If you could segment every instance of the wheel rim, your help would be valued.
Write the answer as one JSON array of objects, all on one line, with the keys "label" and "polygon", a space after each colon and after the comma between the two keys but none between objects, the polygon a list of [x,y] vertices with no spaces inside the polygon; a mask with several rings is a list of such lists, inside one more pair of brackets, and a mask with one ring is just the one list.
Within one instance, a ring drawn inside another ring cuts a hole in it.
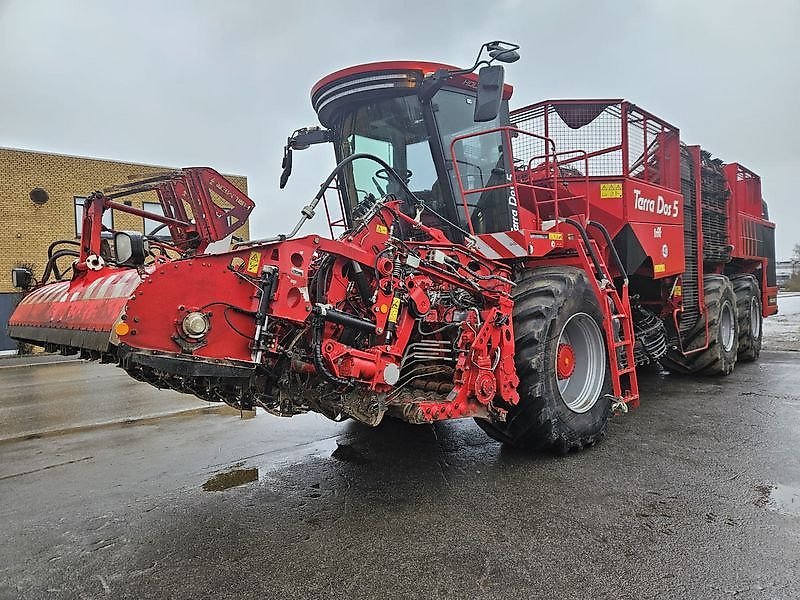
[{"label": "wheel rim", "polygon": [[721,306],[720,319],[720,335],[723,348],[728,353],[733,347],[735,339],[735,332],[733,311],[730,302],[726,302]]},{"label": "wheel rim", "polygon": [[[558,351],[554,368],[556,373],[558,390],[565,405],[573,412],[582,413],[589,411],[599,399],[602,391],[606,373],[606,349],[601,330],[594,319],[586,313],[576,313],[570,317],[561,330],[557,345]],[[569,368],[557,361],[566,357],[572,358],[573,363]]]},{"label": "wheel rim", "polygon": [[760,303],[757,297],[753,296],[751,300],[750,309],[750,330],[752,338],[755,340],[759,339],[761,332],[761,316]]}]

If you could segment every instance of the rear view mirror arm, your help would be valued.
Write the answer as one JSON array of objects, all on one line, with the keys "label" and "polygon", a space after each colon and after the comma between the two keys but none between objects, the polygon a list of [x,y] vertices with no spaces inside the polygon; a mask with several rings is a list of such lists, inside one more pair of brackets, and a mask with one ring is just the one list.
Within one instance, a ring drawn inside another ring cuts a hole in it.
[{"label": "rear view mirror arm", "polygon": [[282,163],[282,173],[280,179],[280,189],[284,189],[292,171],[292,167],[293,159],[292,154],[293,150],[303,150],[312,145],[321,143],[332,142],[335,140],[335,133],[331,130],[321,128],[317,126],[312,126],[296,130],[290,135],[284,148],[284,153]]}]

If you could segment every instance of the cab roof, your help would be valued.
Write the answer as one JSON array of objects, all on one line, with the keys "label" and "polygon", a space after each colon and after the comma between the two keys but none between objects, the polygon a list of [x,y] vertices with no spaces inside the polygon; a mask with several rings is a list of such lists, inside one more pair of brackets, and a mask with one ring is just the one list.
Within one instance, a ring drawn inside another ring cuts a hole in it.
[{"label": "cab roof", "polygon": [[[448,64],[424,61],[383,61],[363,64],[342,69],[328,75],[319,80],[313,87],[311,92],[312,104],[320,92],[331,85],[371,73],[388,72],[405,72],[418,74],[424,77],[440,69],[455,70],[459,68]],[[478,79],[477,74],[473,73],[454,77],[453,81],[457,86],[474,89]],[[508,100],[513,92],[513,87],[505,83],[503,97]]]}]

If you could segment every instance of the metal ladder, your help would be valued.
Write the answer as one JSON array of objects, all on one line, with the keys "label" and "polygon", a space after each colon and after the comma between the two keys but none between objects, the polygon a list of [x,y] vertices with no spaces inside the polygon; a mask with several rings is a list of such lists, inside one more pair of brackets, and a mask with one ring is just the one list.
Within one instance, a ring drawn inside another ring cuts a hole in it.
[{"label": "metal ladder", "polygon": [[[607,286],[605,292],[611,300],[614,312],[609,311],[609,319],[605,324],[607,339],[610,340],[612,379],[614,386],[614,395],[626,405],[636,407],[639,403],[638,381],[634,353],[634,339],[628,292],[627,277],[622,284],[621,295],[612,283]],[[614,322],[619,323],[619,331],[615,331]],[[618,349],[623,349],[621,354]]]},{"label": "metal ladder", "polygon": [[595,241],[589,238],[588,251],[600,275],[598,284],[602,292],[610,302],[606,301],[603,310],[607,317],[604,321],[604,326],[609,354],[609,359],[612,375],[612,387],[616,402],[614,409],[626,412],[628,406],[635,407],[639,405],[639,393],[634,351],[634,337],[630,306],[628,277],[608,231],[601,223],[589,220],[586,228],[593,227],[601,233],[623,281],[618,291]]}]

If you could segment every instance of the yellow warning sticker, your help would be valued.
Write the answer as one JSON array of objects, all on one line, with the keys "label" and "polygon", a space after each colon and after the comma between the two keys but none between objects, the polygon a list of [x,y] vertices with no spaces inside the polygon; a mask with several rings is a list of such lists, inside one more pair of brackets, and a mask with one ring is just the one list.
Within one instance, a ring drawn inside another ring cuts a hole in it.
[{"label": "yellow warning sticker", "polygon": [[261,257],[261,252],[251,252],[248,261],[246,270],[250,273],[257,274],[260,263]]},{"label": "yellow warning sticker", "polygon": [[623,196],[622,183],[600,183],[600,198],[622,198]]},{"label": "yellow warning sticker", "polygon": [[400,299],[396,296],[392,301],[391,306],[388,317],[388,321],[392,323],[396,323],[398,319],[399,313],[400,303]]},{"label": "yellow warning sticker", "polygon": [[663,264],[655,264],[654,267],[654,273],[661,273],[665,272],[665,264],[661,263]]},{"label": "yellow warning sticker", "polygon": [[385,225],[379,224],[377,225],[376,226],[376,232],[380,234],[387,235],[388,235],[388,229]]},{"label": "yellow warning sticker", "polygon": [[682,286],[678,285],[677,285],[674,287],[674,291],[673,296],[677,297],[682,296]]},{"label": "yellow warning sticker", "polygon": [[563,233],[559,232],[551,232],[553,233],[548,233],[548,239],[551,240],[559,241],[563,241]]}]

